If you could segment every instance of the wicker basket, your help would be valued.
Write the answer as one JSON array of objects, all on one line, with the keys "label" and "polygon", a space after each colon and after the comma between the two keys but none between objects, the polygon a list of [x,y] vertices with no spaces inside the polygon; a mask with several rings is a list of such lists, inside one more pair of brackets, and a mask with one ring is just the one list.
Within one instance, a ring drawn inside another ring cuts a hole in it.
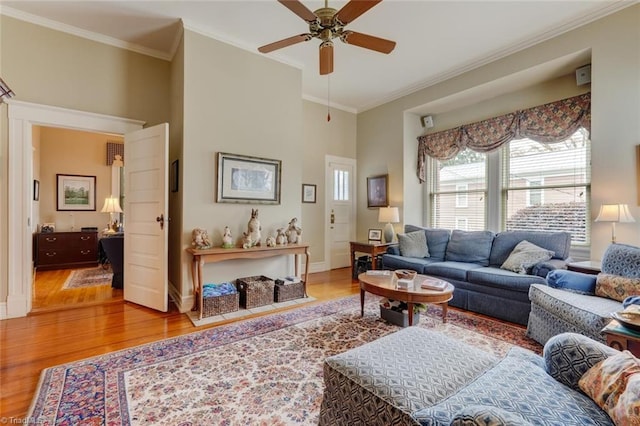
[{"label": "wicker basket", "polygon": [[217,296],[203,297],[202,316],[205,317],[213,316],[238,311],[239,307],[239,293],[235,293]]},{"label": "wicker basket", "polygon": [[297,282],[299,283],[283,284],[276,284],[274,288],[274,299],[276,303],[284,302],[305,297],[304,296],[304,282]]},{"label": "wicker basket", "polygon": [[266,276],[254,276],[250,277],[240,278],[236,280],[236,286],[240,294],[239,300],[242,307],[246,309],[249,309],[270,304],[272,304],[274,300],[274,281]]}]

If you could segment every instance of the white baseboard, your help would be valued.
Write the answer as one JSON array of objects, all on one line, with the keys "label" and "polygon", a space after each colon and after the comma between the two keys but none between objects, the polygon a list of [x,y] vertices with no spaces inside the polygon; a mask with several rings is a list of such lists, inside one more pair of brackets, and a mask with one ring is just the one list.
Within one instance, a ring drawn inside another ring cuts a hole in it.
[{"label": "white baseboard", "polygon": [[0,320],[8,319],[7,318],[7,311],[6,302],[2,302],[1,304],[0,302]]},{"label": "white baseboard", "polygon": [[326,271],[329,269],[327,264],[325,263],[327,262],[318,262],[314,263],[311,263],[309,267],[309,273],[313,273]]}]

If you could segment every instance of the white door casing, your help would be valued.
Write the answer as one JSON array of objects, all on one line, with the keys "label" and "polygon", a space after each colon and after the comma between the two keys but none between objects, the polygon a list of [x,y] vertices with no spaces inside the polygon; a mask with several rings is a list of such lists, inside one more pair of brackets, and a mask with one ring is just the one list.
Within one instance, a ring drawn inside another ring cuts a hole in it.
[{"label": "white door casing", "polygon": [[8,191],[7,195],[8,203],[8,222],[7,247],[11,248],[7,253],[7,276],[8,284],[6,301],[0,301],[0,319],[26,316],[31,309],[33,276],[32,267],[32,211],[31,191],[33,178],[32,163],[32,126],[36,125],[121,135],[142,128],[144,122],[135,120],[20,101],[9,99],[8,104],[8,164],[7,171]]},{"label": "white door casing", "polygon": [[168,311],[168,202],[167,197],[168,189],[167,162],[168,156],[168,124],[164,123],[152,127],[136,131],[125,135],[125,214],[126,220],[124,250],[124,298],[129,301],[164,312]]},{"label": "white door casing", "polygon": [[351,262],[350,255],[350,246],[349,242],[355,239],[356,231],[355,227],[356,213],[356,163],[355,159],[331,156],[326,156],[325,163],[326,187],[325,241],[325,258],[328,262],[329,269],[333,269],[350,266]]}]

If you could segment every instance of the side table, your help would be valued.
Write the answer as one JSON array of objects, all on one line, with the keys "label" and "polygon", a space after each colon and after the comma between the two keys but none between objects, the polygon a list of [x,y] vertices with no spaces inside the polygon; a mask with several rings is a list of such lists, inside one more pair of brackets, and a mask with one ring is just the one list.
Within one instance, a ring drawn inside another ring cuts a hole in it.
[{"label": "side table", "polygon": [[601,272],[601,261],[593,261],[589,261],[573,262],[567,264],[567,269],[571,271],[584,273],[587,274],[596,275]]},{"label": "side table", "polygon": [[360,242],[356,241],[350,241],[350,254],[351,258],[352,274],[356,269],[356,259],[355,252],[365,253],[370,255],[372,259],[372,269],[377,269],[377,256],[386,252],[388,247],[397,245],[397,243],[383,243],[379,241],[364,241]]},{"label": "side table", "polygon": [[603,328],[602,333],[606,336],[607,345],[613,348],[621,351],[628,350],[636,357],[640,357],[640,333],[634,331],[622,326],[618,321],[612,320],[608,325]]}]

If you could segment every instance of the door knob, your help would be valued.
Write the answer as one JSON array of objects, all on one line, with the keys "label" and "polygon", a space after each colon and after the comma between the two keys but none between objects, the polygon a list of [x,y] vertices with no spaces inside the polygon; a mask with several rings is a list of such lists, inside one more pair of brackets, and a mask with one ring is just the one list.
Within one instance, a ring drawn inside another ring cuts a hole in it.
[{"label": "door knob", "polygon": [[160,227],[162,231],[164,224],[164,217],[162,213],[160,216],[156,217],[156,221],[160,223]]}]

